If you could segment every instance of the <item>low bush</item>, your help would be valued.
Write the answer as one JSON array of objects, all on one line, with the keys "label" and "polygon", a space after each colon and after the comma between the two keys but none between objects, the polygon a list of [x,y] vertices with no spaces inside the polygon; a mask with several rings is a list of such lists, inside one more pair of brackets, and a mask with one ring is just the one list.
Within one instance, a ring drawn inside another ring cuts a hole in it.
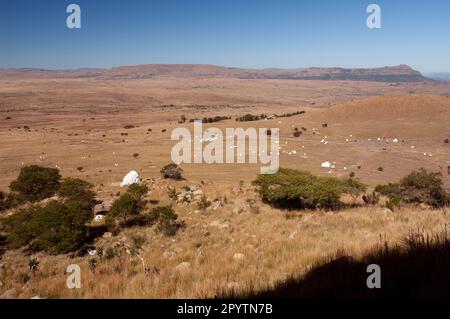
[{"label": "low bush", "polygon": [[302,135],[302,131],[300,131],[296,128],[293,133],[293,136],[296,137],[300,137]]},{"label": "low bush", "polygon": [[118,223],[126,224],[128,220],[140,214],[141,206],[142,206],[139,198],[129,193],[125,193],[115,200],[112,205],[110,210],[106,216],[105,221],[106,225],[110,227],[114,226]]},{"label": "low bush", "polygon": [[148,225],[157,225],[157,231],[162,233],[167,236],[171,236],[175,235],[177,231],[184,224],[177,222],[178,216],[175,212],[171,206],[159,206],[152,209],[149,214],[146,215],[146,221]]},{"label": "low bush", "polygon": [[182,180],[182,176],[183,170],[177,165],[173,163],[172,163],[163,167],[160,172],[161,173],[163,178],[166,179]]},{"label": "low bush", "polygon": [[6,210],[18,207],[19,206],[26,203],[28,201],[26,197],[24,195],[16,193],[11,193],[7,194],[3,192],[0,192],[1,193],[0,197],[0,212]]},{"label": "low bush", "polygon": [[178,194],[175,188],[173,187],[168,187],[167,191],[168,197],[172,200],[177,200],[178,196]]},{"label": "low bush", "polygon": [[273,206],[279,208],[292,210],[305,209],[315,209],[319,208],[328,209],[338,209],[344,205],[340,200],[341,195],[344,193],[356,192],[355,187],[359,193],[364,185],[356,181],[343,180],[330,177],[319,177],[305,171],[281,168],[276,174],[266,175],[261,175],[252,183],[258,187],[258,190],[264,201]]},{"label": "low bush", "polygon": [[143,184],[133,184],[128,187],[127,192],[128,193],[135,197],[135,198],[140,199],[145,196],[148,192],[149,190],[147,185]]},{"label": "low bush", "polygon": [[206,196],[202,196],[198,202],[197,204],[197,208],[200,210],[204,210],[211,206],[212,202],[208,200]]}]

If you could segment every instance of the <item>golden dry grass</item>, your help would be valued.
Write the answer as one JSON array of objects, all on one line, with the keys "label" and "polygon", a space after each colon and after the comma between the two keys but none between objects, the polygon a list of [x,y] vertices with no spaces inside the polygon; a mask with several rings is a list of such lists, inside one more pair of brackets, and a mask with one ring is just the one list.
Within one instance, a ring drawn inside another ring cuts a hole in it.
[{"label": "golden dry grass", "polygon": [[[247,199],[256,197],[250,187],[245,187],[241,194],[236,188],[221,189],[221,194],[227,194],[228,205],[217,210],[198,211],[195,204],[178,204],[174,206],[181,219],[186,222],[186,227],[174,237],[166,237],[147,227],[136,227],[124,230],[116,237],[100,239],[96,244],[106,247],[121,240],[127,241],[136,234],[144,235],[147,241],[140,254],[152,271],[146,276],[138,258],[127,255],[100,262],[94,274],[88,268],[88,257],[49,256],[39,254],[40,264],[36,275],[30,275],[25,254],[19,251],[7,251],[3,259],[6,263],[7,271],[2,275],[3,291],[14,286],[22,299],[38,295],[50,298],[189,298],[212,297],[227,289],[245,290],[251,287],[257,290],[271,285],[290,276],[304,273],[311,265],[343,248],[353,256],[358,256],[381,241],[396,243],[411,230],[419,229],[428,232],[439,231],[450,222],[450,215],[444,210],[431,210],[416,208],[405,208],[392,213],[380,207],[361,207],[338,212],[307,212],[292,214],[273,209],[257,201],[252,208]],[[82,289],[67,289],[65,270],[69,264],[80,264],[82,271]],[[189,262],[192,266],[187,270],[183,271],[176,268],[181,262]],[[152,190],[162,199],[165,184]],[[236,259],[234,254],[244,254],[243,259]],[[163,203],[170,202],[166,195]]]},{"label": "golden dry grass", "polygon": [[[373,185],[397,180],[414,169],[422,167],[443,173],[447,188],[450,184],[446,170],[449,163],[450,149],[442,141],[450,135],[446,125],[450,119],[449,99],[445,97],[415,96],[386,96],[324,109],[334,103],[383,94],[416,92],[450,95],[450,86],[445,84],[419,83],[392,86],[386,83],[215,79],[207,80],[171,79],[115,81],[47,80],[0,80],[0,137],[2,141],[0,152],[0,190],[6,191],[9,183],[16,177],[21,166],[33,164],[61,168],[62,176],[81,178],[93,183],[100,199],[107,198],[121,190],[118,183],[129,170],[137,170],[145,180],[157,177],[162,166],[170,162],[170,134],[182,113],[193,119],[204,116],[291,112],[306,109],[307,113],[301,116],[248,123],[237,123],[233,120],[215,124],[218,128],[235,127],[280,127],[283,150],[297,149],[297,157],[281,153],[280,166],[308,170],[316,174],[329,175],[319,166],[322,161],[337,160],[337,166],[331,176],[347,176],[351,170],[364,182]],[[338,212],[306,212],[287,219],[285,213],[262,204],[248,183],[256,177],[260,165],[183,165],[187,182],[170,183],[179,189],[184,185],[207,183],[202,187],[208,197],[227,197],[229,204],[217,210],[198,211],[195,205],[175,205],[175,210],[187,226],[173,238],[167,238],[148,228],[133,228],[125,230],[116,237],[100,239],[98,243],[105,247],[135,234],[145,235],[147,241],[142,252],[147,264],[160,272],[145,276],[138,258],[122,257],[99,263],[95,275],[89,271],[87,257],[77,258],[39,254],[41,263],[35,277],[29,274],[26,254],[18,250],[6,252],[1,259],[7,270],[0,275],[0,293],[14,286],[22,299],[37,295],[53,298],[165,298],[212,297],[224,289],[268,286],[289,276],[303,273],[310,265],[342,248],[357,256],[383,238],[396,242],[410,230],[420,228],[426,231],[440,230],[450,219],[446,212],[407,208],[391,213],[385,213],[382,208],[356,208]],[[82,267],[82,290],[66,289],[65,268],[74,262]],[[166,193],[167,182],[158,180],[147,198],[170,203]],[[294,127],[309,129],[299,138],[294,138],[291,133]],[[182,272],[175,270],[181,262],[190,262],[190,271]],[[406,140],[396,145],[374,140],[378,138]],[[440,108],[437,112],[425,110],[421,106],[431,104]],[[178,105],[172,109],[163,109],[158,106],[172,103]],[[319,142],[325,135],[331,143],[326,146]],[[243,192],[238,191],[240,179],[246,182]],[[129,123],[140,127],[127,130],[122,128]],[[242,261],[235,261],[234,254],[244,254]],[[30,133],[16,127],[30,125]],[[257,201],[251,208],[248,202],[249,198]],[[383,105],[383,113],[372,109]],[[344,141],[350,134],[354,136],[351,142]],[[424,157],[423,152],[432,153],[434,157]],[[169,252],[175,253],[172,257],[163,257]],[[376,171],[379,166],[385,167],[383,172]],[[329,124],[327,129],[321,128],[324,122]],[[134,153],[141,154],[137,159],[133,158]]]}]

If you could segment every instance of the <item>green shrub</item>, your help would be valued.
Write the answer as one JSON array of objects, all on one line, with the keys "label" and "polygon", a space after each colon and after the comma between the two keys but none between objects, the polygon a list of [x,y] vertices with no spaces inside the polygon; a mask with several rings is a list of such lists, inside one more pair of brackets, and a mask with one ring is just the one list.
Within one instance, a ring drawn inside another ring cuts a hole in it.
[{"label": "green shrub", "polygon": [[450,201],[450,196],[444,189],[440,173],[433,173],[421,168],[420,170],[411,172],[410,174],[401,179],[400,183],[391,183],[387,185],[378,185],[375,190],[380,193],[387,196],[391,199],[399,198],[403,203],[426,204],[435,207],[443,207],[449,205]]},{"label": "green shrub", "polygon": [[10,189],[24,196],[28,201],[38,201],[53,196],[58,189],[61,177],[58,169],[52,168],[46,168],[35,165],[31,165],[22,168],[17,179],[10,184]]},{"label": "green shrub", "polygon": [[413,203],[424,203],[431,206],[438,207],[442,207],[448,205],[450,200],[449,194],[444,190],[440,172],[436,173],[428,172],[423,168],[418,171],[414,171],[402,179],[400,183],[404,190],[402,198],[403,201]]},{"label": "green shrub", "polygon": [[401,198],[398,196],[396,196],[391,198],[386,202],[385,206],[392,211],[393,211],[398,207],[400,206]]},{"label": "green shrub", "polygon": [[135,198],[140,199],[145,196],[148,192],[149,190],[146,184],[133,184],[128,187],[127,192],[128,193],[135,197]]},{"label": "green shrub", "polygon": [[40,263],[37,257],[33,256],[30,256],[27,263],[29,268],[31,272],[35,273],[37,270],[38,266]]},{"label": "green shrub", "polygon": [[129,193],[124,193],[126,194],[121,195],[118,199],[114,201],[108,214],[106,215],[105,222],[108,226],[113,226],[117,221],[122,223],[126,223],[126,221],[134,216],[138,215],[141,209],[141,204],[140,200],[133,195]]},{"label": "green shrub", "polygon": [[245,114],[245,115],[238,118],[235,120],[241,122],[256,121],[267,118],[268,117],[264,114],[259,115]]},{"label": "green shrub", "polygon": [[168,197],[173,200],[177,200],[178,196],[178,194],[175,188],[169,186],[167,190]]},{"label": "green shrub", "polygon": [[0,211],[2,211],[7,208],[6,207],[7,194],[1,191],[0,192]]},{"label": "green shrub", "polygon": [[212,202],[208,200],[206,196],[202,196],[197,204],[198,209],[202,210],[206,209],[211,206]]},{"label": "green shrub", "polygon": [[350,195],[355,199],[359,197],[361,195],[367,190],[367,186],[361,182],[357,180],[352,178],[349,178],[342,181],[342,185],[344,192]]},{"label": "green shrub", "polygon": [[159,206],[152,209],[149,214],[146,215],[146,221],[148,225],[157,225],[157,231],[161,232],[167,236],[171,236],[175,235],[177,231],[183,224],[177,222],[178,217],[177,215],[171,206]]},{"label": "green shrub", "polygon": [[95,193],[91,190],[92,186],[91,184],[87,182],[80,179],[66,178],[61,183],[57,192],[58,196],[64,197],[68,200],[75,201],[90,208],[95,204],[95,197],[96,197]]},{"label": "green shrub", "polygon": [[172,163],[163,167],[160,172],[161,173],[163,178],[168,179],[181,180],[183,171],[178,165]]},{"label": "green shrub", "polygon": [[44,250],[52,254],[66,253],[78,249],[88,238],[86,223],[92,218],[92,212],[84,206],[74,202],[62,203],[55,201],[51,201],[45,207],[35,206],[20,210],[13,215],[5,219],[4,223],[6,227],[7,237],[9,244],[14,248],[25,246],[29,246],[30,250],[37,251]]},{"label": "green shrub", "polygon": [[[354,185],[347,180],[341,180],[336,178],[326,177],[317,177],[305,171],[281,168],[276,174],[266,175],[261,175],[252,183],[259,187],[259,192],[265,202],[275,207],[289,210],[322,208],[327,209],[335,209],[339,208],[343,205],[340,198],[343,193],[353,192]],[[355,185],[359,188],[363,187],[358,183],[355,180]]]}]

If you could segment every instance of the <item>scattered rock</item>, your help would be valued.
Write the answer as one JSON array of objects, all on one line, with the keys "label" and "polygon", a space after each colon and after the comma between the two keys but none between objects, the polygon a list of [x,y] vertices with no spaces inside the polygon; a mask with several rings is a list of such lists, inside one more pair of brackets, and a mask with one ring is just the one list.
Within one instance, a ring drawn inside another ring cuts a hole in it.
[{"label": "scattered rock", "polygon": [[182,203],[188,203],[192,202],[193,198],[193,193],[189,190],[190,191],[184,190],[186,191],[182,191],[178,196],[177,202]]},{"label": "scattered rock", "polygon": [[192,265],[188,262],[183,262],[181,263],[176,266],[176,270],[179,271],[183,272],[188,271],[190,270],[191,266]]},{"label": "scattered rock", "polygon": [[218,220],[214,220],[214,221],[209,224],[209,225],[213,227],[224,228],[228,228],[229,226],[229,224],[225,222],[223,223],[222,223]]},{"label": "scattered rock", "polygon": [[95,215],[94,220],[94,222],[98,223],[104,220],[105,216],[106,215]]},{"label": "scattered rock", "polygon": [[110,232],[106,232],[101,236],[104,238],[111,238],[112,237],[112,233]]},{"label": "scattered rock", "polygon": [[222,207],[223,207],[222,201],[218,200],[217,200],[213,202],[212,201],[211,207],[210,205],[209,209],[216,210]]},{"label": "scattered rock", "polygon": [[244,260],[245,256],[244,254],[240,253],[236,253],[233,255],[233,259],[236,261],[240,261]]},{"label": "scattered rock", "polygon": [[195,193],[198,189],[199,191],[199,186],[197,185],[191,185],[189,188],[191,191]]},{"label": "scattered rock", "polygon": [[111,199],[106,199],[102,201],[103,202],[94,206],[94,212],[96,215],[100,213],[105,213],[109,212],[110,209],[114,200],[110,198]]},{"label": "scattered rock", "polygon": [[198,199],[204,196],[204,192],[200,189],[196,190],[192,192],[192,197],[193,195],[194,199]]},{"label": "scattered rock", "polygon": [[204,229],[203,236],[206,237],[207,237],[211,235],[210,231],[207,229],[205,231]]},{"label": "scattered rock", "polygon": [[123,179],[122,183],[120,185],[121,187],[128,186],[134,184],[136,184],[140,182],[140,178],[138,173],[135,171],[130,171]]},{"label": "scattered rock", "polygon": [[328,161],[321,163],[321,167],[324,168],[329,168],[333,165]]},{"label": "scattered rock", "polygon": [[0,299],[13,299],[17,298],[17,292],[15,288],[7,290],[1,295],[0,294]]}]

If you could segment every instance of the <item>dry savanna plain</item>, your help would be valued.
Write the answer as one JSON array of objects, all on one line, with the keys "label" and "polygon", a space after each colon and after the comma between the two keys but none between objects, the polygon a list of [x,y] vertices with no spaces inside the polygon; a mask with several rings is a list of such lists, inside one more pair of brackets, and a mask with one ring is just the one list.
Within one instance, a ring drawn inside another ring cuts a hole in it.
[{"label": "dry savanna plain", "polygon": [[[18,298],[182,298],[213,297],[228,291],[242,292],[267,288],[293,275],[302,275],[315,263],[342,250],[355,257],[381,242],[396,243],[413,229],[432,233],[442,230],[450,221],[447,209],[434,209],[423,206],[408,206],[391,211],[380,205],[365,206],[361,198],[353,199],[361,205],[336,211],[322,210],[289,212],[273,208],[262,201],[252,182],[258,177],[260,164],[181,164],[184,179],[178,182],[161,178],[160,169],[171,162],[171,132],[178,127],[194,128],[190,120],[221,115],[232,118],[203,126],[224,129],[231,127],[280,128],[280,167],[305,170],[320,176],[348,177],[351,173],[371,189],[382,183],[395,182],[412,171],[423,167],[430,171],[441,173],[445,188],[450,191],[450,97],[450,85],[437,82],[394,83],[358,81],[161,77],[138,79],[54,78],[0,78],[0,190],[7,192],[9,185],[18,175],[22,166],[33,165],[58,168],[62,176],[83,179],[92,184],[99,200],[109,201],[117,197],[123,177],[132,170],[137,171],[148,187],[146,212],[156,205],[171,205],[185,225],[173,236],[165,236],[151,227],[135,226],[96,239],[91,246],[110,247],[132,241],[138,236],[144,239],[138,255],[127,255],[99,260],[95,270],[89,269],[89,256],[81,253],[53,255],[42,252],[32,254],[39,259],[38,270],[30,273],[28,261],[30,253],[25,249],[1,249],[0,295],[6,291]],[[199,190],[214,204],[202,210],[195,202],[180,202],[168,197],[169,186],[179,192],[188,188]],[[68,289],[66,269],[69,264],[81,265],[81,289]],[[269,119],[238,123],[234,118],[248,114],[269,114]],[[292,117],[271,117],[299,111],[306,111]],[[11,210],[1,213],[0,219],[15,213]],[[297,137],[293,134],[296,128],[303,133]],[[178,123],[183,114],[189,121]],[[332,163],[331,167],[321,167],[324,162]]]}]

